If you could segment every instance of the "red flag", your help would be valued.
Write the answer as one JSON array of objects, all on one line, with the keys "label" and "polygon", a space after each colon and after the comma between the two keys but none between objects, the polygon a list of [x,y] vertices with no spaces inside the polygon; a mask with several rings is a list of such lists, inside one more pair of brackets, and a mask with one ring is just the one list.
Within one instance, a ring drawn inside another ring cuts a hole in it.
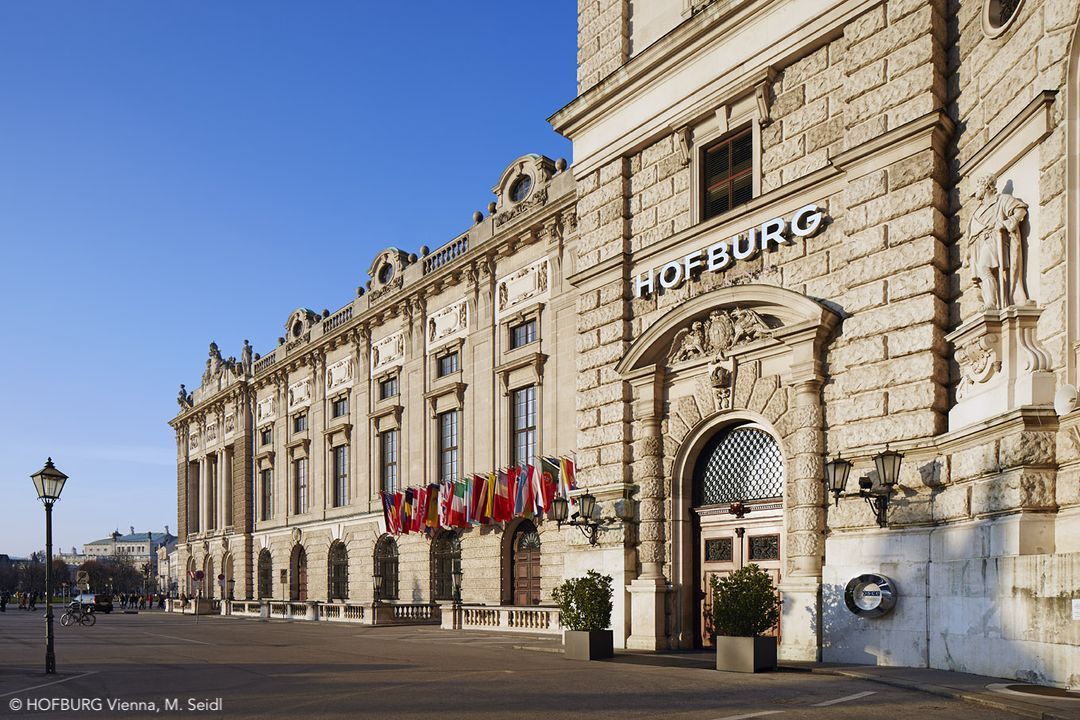
[{"label": "red flag", "polygon": [[396,491],[393,496],[393,510],[396,521],[397,530],[399,534],[403,531],[403,522],[404,496],[403,491]]},{"label": "red flag", "polygon": [[575,481],[576,468],[574,460],[565,456],[560,459],[560,493],[563,498],[569,498],[569,492],[577,487]]},{"label": "red flag", "polygon": [[427,488],[419,488],[414,491],[413,510],[411,518],[411,530],[414,532],[422,532],[426,516]]},{"label": "red flag", "polygon": [[478,524],[483,522],[482,515],[486,505],[485,490],[486,492],[486,479],[479,475],[474,475],[472,482],[471,513],[470,519],[473,524]]},{"label": "red flag", "polygon": [[509,489],[509,479],[506,470],[500,470],[497,475],[493,508],[493,519],[497,522],[507,522],[511,520],[513,516],[513,512],[512,501]]}]

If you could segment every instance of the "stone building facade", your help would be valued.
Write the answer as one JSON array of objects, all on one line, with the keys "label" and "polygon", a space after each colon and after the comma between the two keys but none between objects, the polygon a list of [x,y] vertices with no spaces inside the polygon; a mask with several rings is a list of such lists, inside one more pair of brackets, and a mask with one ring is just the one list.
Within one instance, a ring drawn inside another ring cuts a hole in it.
[{"label": "stone building facade", "polygon": [[[218,537],[185,521],[196,447],[211,408],[245,402],[249,455],[224,453],[248,490],[231,507],[256,512],[258,473],[273,466],[274,498],[286,493],[285,465],[307,457],[315,487],[312,505],[297,516],[283,508],[243,526],[245,592],[253,596],[258,553],[278,572],[304,552],[310,567],[325,575],[332,543],[348,548],[348,598],[367,599],[381,519],[373,497],[381,433],[402,429],[402,472],[425,481],[437,472],[434,418],[449,408],[462,408],[464,467],[499,467],[510,452],[506,393],[534,381],[541,396],[542,450],[576,453],[579,485],[597,496],[604,523],[595,546],[571,529],[541,526],[543,603],[557,581],[596,566],[616,577],[616,643],[638,649],[686,648],[708,642],[707,579],[754,561],[774,575],[784,603],[779,631],[781,658],[936,667],[1066,685],[1078,683],[1080,572],[1080,418],[1076,396],[1080,318],[1077,258],[1080,245],[1080,111],[1078,5],[1068,0],[578,0],[578,97],[550,119],[574,144],[574,165],[562,173],[544,158],[524,158],[503,173],[493,214],[438,251],[418,258],[390,249],[374,260],[370,291],[334,315],[296,311],[276,351],[204,391],[177,416],[181,526],[194,568],[219,552]],[[514,602],[506,529],[472,528],[460,539],[465,601],[494,604]],[[501,283],[539,262],[547,262],[551,283],[539,307],[540,349],[505,356]],[[424,539],[400,539],[400,586],[412,601],[430,600],[431,554]],[[853,578],[872,574],[895,594],[895,609],[882,615],[844,597]],[[351,493],[344,508],[328,503],[333,448],[348,446]],[[459,349],[461,377],[441,384],[435,376],[443,342]],[[545,201],[507,199],[529,167],[533,193],[546,187]],[[378,383],[393,376],[400,382],[400,401],[377,401]],[[825,481],[842,466],[851,467],[849,483],[834,497]],[[887,458],[903,454],[896,485],[887,488]],[[332,401],[347,394],[348,418],[328,418]],[[300,408],[309,414],[307,430],[292,431]],[[255,435],[271,423],[275,433],[261,446]]]}]

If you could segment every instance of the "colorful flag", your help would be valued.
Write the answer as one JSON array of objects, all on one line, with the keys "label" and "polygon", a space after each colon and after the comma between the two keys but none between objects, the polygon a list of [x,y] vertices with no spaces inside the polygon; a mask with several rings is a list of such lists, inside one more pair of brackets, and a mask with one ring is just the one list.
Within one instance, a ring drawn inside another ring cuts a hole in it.
[{"label": "colorful flag", "polygon": [[453,482],[443,482],[439,487],[438,516],[438,526],[445,529],[453,527],[450,521],[450,512],[453,496]]},{"label": "colorful flag", "polygon": [[491,472],[485,480],[484,510],[481,517],[482,522],[491,523],[494,519],[494,508],[496,489],[496,478],[495,473]]},{"label": "colorful flag", "polygon": [[407,534],[411,532],[412,526],[413,496],[413,488],[407,488],[403,493],[403,499],[401,507],[401,516],[400,514],[402,534]]},{"label": "colorful flag", "polygon": [[427,488],[419,488],[414,490],[413,509],[411,519],[411,530],[414,532],[422,532],[426,516]]},{"label": "colorful flag", "polygon": [[507,471],[509,483],[509,487],[512,500],[512,516],[517,517],[522,515],[524,510],[524,496],[525,484],[522,477],[521,468],[516,466],[511,466]]},{"label": "colorful flag", "polygon": [[387,533],[395,536],[400,535],[400,527],[392,495],[384,491],[380,491],[380,495],[383,507],[385,523]]},{"label": "colorful flag", "polygon": [[402,517],[404,501],[404,493],[400,490],[393,493],[393,510],[396,522],[397,534],[401,533],[403,529]]},{"label": "colorful flag", "polygon": [[529,465],[529,474],[532,498],[533,515],[540,516],[544,510],[543,503],[543,488],[540,468],[536,467],[535,461]]},{"label": "colorful flag", "polygon": [[481,524],[485,521],[484,516],[484,511],[486,508],[486,479],[479,475],[474,475],[472,482],[472,495],[471,502],[472,512],[470,520],[472,524]]},{"label": "colorful flag", "polygon": [[509,522],[513,517],[513,501],[510,491],[510,482],[507,470],[500,470],[497,475],[495,493],[495,499],[493,509],[493,519],[497,522]]},{"label": "colorful flag", "polygon": [[467,486],[465,481],[454,481],[452,484],[452,491],[451,502],[448,517],[448,524],[452,527],[468,527],[469,523],[467,519],[466,506],[466,496]]},{"label": "colorful flag", "polygon": [[576,488],[575,480],[576,468],[574,460],[567,456],[560,457],[560,467],[561,471],[559,477],[560,482],[559,485],[561,497],[568,499],[570,491]]},{"label": "colorful flag", "polygon": [[424,525],[428,528],[434,528],[436,529],[440,527],[440,498],[441,486],[434,484],[430,484],[427,489],[427,510]]},{"label": "colorful flag", "polygon": [[546,513],[550,508],[558,487],[560,473],[557,461],[551,458],[543,457],[541,460],[542,476],[543,498],[543,508]]}]

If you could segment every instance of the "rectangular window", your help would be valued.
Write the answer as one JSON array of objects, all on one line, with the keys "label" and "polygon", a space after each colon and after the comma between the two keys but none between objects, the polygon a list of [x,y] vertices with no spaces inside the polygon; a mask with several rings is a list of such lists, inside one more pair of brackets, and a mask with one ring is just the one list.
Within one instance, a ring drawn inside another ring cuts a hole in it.
[{"label": "rectangular window", "polygon": [[514,326],[510,330],[510,349],[515,349],[536,341],[537,337],[537,326],[536,319],[534,318]]},{"label": "rectangular window", "polygon": [[273,440],[273,430],[272,426],[261,430],[260,433],[260,446],[266,446],[272,444]]},{"label": "rectangular window", "polygon": [[348,399],[346,395],[333,401],[332,406],[332,417],[337,418],[346,415],[348,412]]},{"label": "rectangular window", "polygon": [[515,465],[528,464],[536,455],[536,433],[537,423],[536,386],[530,386],[513,391],[511,408],[512,420],[512,438],[513,460]]},{"label": "rectangular window", "polygon": [[334,493],[333,502],[333,507],[340,507],[347,504],[348,457],[348,445],[341,445],[333,448]]},{"label": "rectangular window", "polygon": [[399,395],[398,384],[398,380],[397,375],[380,381],[379,386],[379,399],[384,400]]},{"label": "rectangular window", "polygon": [[307,512],[308,508],[308,491],[307,462],[307,458],[301,458],[294,461],[293,465],[294,475],[294,514],[301,514]]},{"label": "rectangular window", "polygon": [[719,215],[752,199],[753,193],[753,140],[751,128],[746,128],[706,148],[703,154],[703,220]]},{"label": "rectangular window", "polygon": [[304,413],[294,416],[293,421],[293,431],[296,433],[306,431],[308,427],[307,414]]},{"label": "rectangular window", "polygon": [[455,351],[444,355],[438,358],[437,377],[443,377],[456,372],[459,370],[459,354]]},{"label": "rectangular window", "polygon": [[273,510],[272,507],[272,469],[263,469],[260,473],[260,484],[261,520],[266,521],[271,519]]},{"label": "rectangular window", "polygon": [[439,478],[441,482],[458,479],[459,475],[459,411],[453,410],[438,415],[439,438]]},{"label": "rectangular window", "polygon": [[379,435],[380,443],[381,472],[380,477],[382,490],[388,492],[395,492],[398,484],[398,429],[384,431]]}]

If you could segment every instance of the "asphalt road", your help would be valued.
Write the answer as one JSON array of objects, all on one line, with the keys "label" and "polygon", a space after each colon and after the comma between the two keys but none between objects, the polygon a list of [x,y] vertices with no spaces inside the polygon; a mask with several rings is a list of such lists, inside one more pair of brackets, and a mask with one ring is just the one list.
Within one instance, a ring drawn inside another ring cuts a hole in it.
[{"label": "asphalt road", "polygon": [[[0,616],[0,717],[150,717],[189,716],[233,718],[473,718],[672,718],[680,720],[731,720],[761,716],[779,720],[883,717],[924,718],[1016,718],[1008,713],[856,679],[799,672],[781,672],[753,675],[721,673],[706,667],[707,657],[682,658],[675,667],[663,657],[623,656],[614,662],[580,663],[552,653],[515,649],[521,645],[541,647],[551,641],[520,636],[451,632],[429,627],[375,628],[324,623],[272,622],[211,617],[194,618],[159,613],[101,616],[95,627],[56,628],[57,676],[43,675],[44,636],[42,615],[10,610]],[[125,709],[116,702],[134,703]]]}]

